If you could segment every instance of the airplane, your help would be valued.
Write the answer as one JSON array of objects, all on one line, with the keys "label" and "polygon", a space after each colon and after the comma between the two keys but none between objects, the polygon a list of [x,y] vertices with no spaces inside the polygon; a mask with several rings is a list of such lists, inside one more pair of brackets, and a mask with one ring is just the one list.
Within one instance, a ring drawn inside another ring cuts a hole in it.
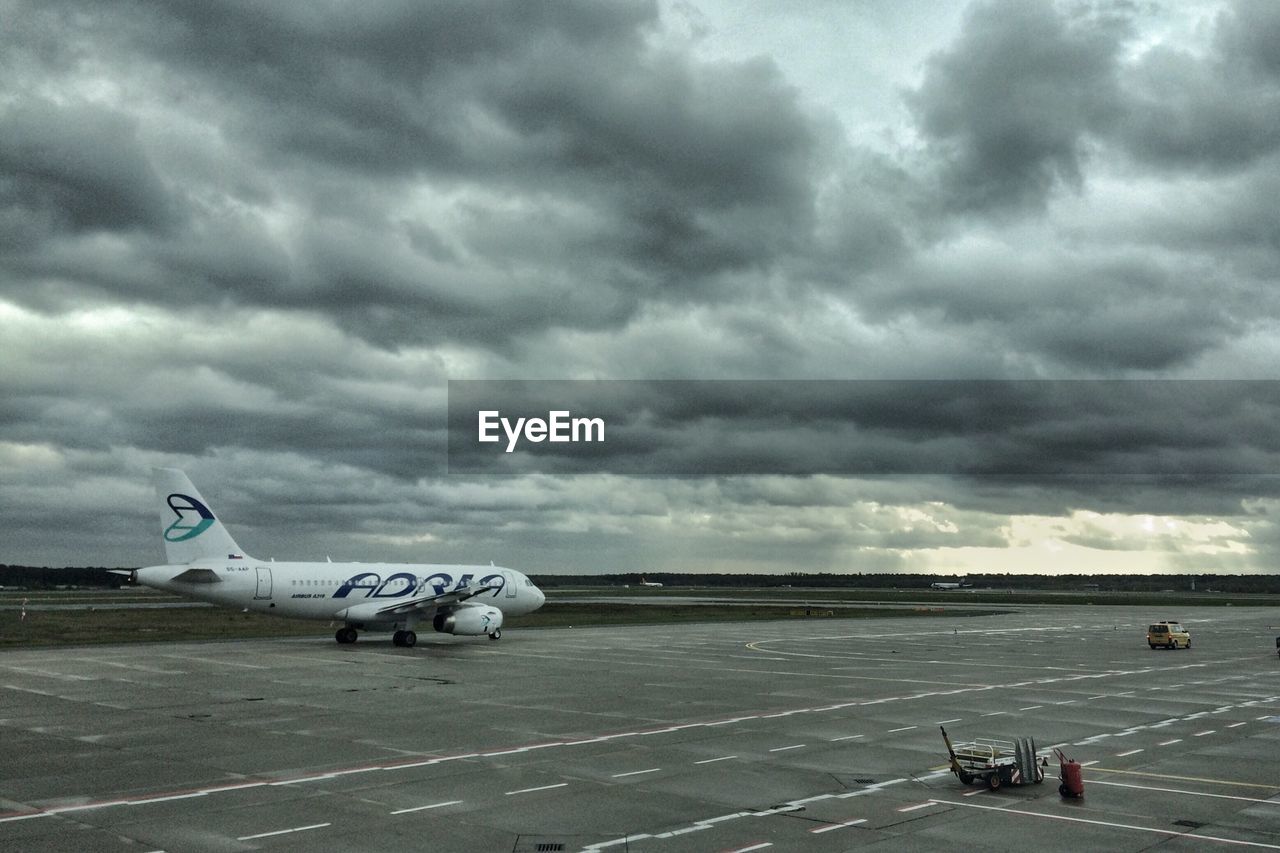
[{"label": "airplane", "polygon": [[465,636],[488,635],[491,640],[499,640],[504,617],[530,613],[544,604],[546,595],[522,572],[497,566],[331,562],[279,562],[258,560],[244,553],[182,470],[156,467],[152,476],[159,504],[167,564],[120,572],[136,583],[228,607],[279,616],[343,621],[334,638],[341,644],[355,643],[359,631],[393,631],[393,644],[410,648],[418,641],[414,628],[420,623],[430,624],[437,632]]},{"label": "airplane", "polygon": [[930,585],[930,589],[941,590],[951,590],[971,587],[971,584],[962,582],[935,582]]},{"label": "airplane", "polygon": [[664,586],[661,582],[648,582],[643,575],[640,582],[640,586],[645,587],[652,587],[659,588]]}]

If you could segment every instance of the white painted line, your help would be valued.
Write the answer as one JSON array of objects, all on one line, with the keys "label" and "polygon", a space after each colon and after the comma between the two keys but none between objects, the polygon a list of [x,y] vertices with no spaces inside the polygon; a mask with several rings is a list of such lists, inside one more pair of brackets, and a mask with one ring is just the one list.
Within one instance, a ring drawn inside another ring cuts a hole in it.
[{"label": "white painted line", "polygon": [[861,818],[815,828],[809,831],[813,834],[819,834],[839,829],[853,826],[867,822],[867,819]]},{"label": "white painted line", "polygon": [[700,765],[739,758],[737,755],[731,755],[729,756],[724,756],[716,758],[702,760],[694,762],[694,764]]},{"label": "white painted line", "polygon": [[791,750],[805,747],[807,744],[796,744],[788,746],[770,749],[769,752],[777,752]]},{"label": "white painted line", "polygon": [[934,724],[938,725],[942,725],[962,721],[963,718],[957,718],[953,719],[946,720],[940,721]]},{"label": "white painted line", "polygon": [[662,768],[652,768],[650,769],[627,772],[612,775],[612,778],[620,778],[651,773],[660,771]]},{"label": "white painted line", "polygon": [[458,800],[437,803],[416,807],[401,809],[390,812],[391,815],[396,815],[415,812],[432,809],[458,804],[464,801]]},{"label": "white painted line", "polygon": [[938,803],[1021,815],[1043,819],[1056,820],[1144,832],[1179,838],[1189,838],[1235,845],[1274,850],[1280,850],[1280,845],[1261,843],[1159,828],[1127,824],[1036,812],[999,806],[987,806],[971,803],[964,803],[942,800],[934,800]]},{"label": "white painted line", "polygon": [[505,792],[507,796],[533,792],[548,790],[554,789],[567,786],[569,783],[560,783],[550,785]]},{"label": "white painted line", "polygon": [[281,786],[299,784],[318,781],[330,780],[336,777],[332,774],[324,774],[316,776],[306,777],[267,783],[270,786]]},{"label": "white painted line", "polygon": [[1191,735],[1194,737],[1200,737],[1212,734],[1216,732],[1216,730],[1207,730]]},{"label": "white painted line", "polygon": [[1089,761],[1080,763],[1081,767],[1084,767],[1096,765],[1100,761],[1096,760]]},{"label": "white painted line", "polygon": [[748,852],[766,848],[773,846],[772,842],[764,842],[753,845],[728,851],[725,853],[750,853]]},{"label": "white painted line", "polygon": [[1030,706],[1018,709],[1020,711],[1027,711],[1042,708],[1042,705],[1033,705],[1035,706]]},{"label": "white painted line", "polygon": [[861,738],[865,735],[859,734],[854,734],[856,735],[851,735],[834,738],[831,739],[831,742],[836,742],[860,738]]},{"label": "white painted line", "polygon": [[965,793],[961,795],[965,797],[970,797],[978,795],[984,794],[988,791],[985,789],[978,789]]},{"label": "white painted line", "polygon": [[1114,757],[1124,757],[1135,754],[1140,753],[1144,751],[1144,749],[1139,748],[1120,753]]},{"label": "white painted line", "polygon": [[1182,794],[1205,797],[1244,801],[1280,807],[1280,801],[1274,799],[1263,799],[1232,795],[1225,795],[1179,789],[1175,789],[1096,780],[1091,778],[1090,784],[1106,785],[1110,786],[1132,788],[1142,790]]},{"label": "white painted line", "polygon": [[1182,742],[1182,738],[1176,738],[1169,740],[1165,741],[1158,744],[1160,746],[1166,746]]},{"label": "white painted line", "polygon": [[989,712],[981,714],[980,716],[985,717],[1000,715],[1006,714],[1008,712],[1000,711],[995,711],[993,712]]},{"label": "white painted line", "polygon": [[1229,729],[1243,726],[1247,724],[1246,722],[1238,722],[1236,723],[1230,724],[1225,727]]},{"label": "white painted line", "polygon": [[911,806],[904,807],[896,809],[897,812],[904,813],[909,812],[929,807],[938,803],[940,801],[929,801],[927,802],[918,804]]},{"label": "white painted line", "polygon": [[237,838],[237,840],[243,841],[269,837],[320,828],[331,826],[331,823],[317,824],[257,834]]},{"label": "white painted line", "polygon": [[919,726],[911,725],[913,726],[909,726],[888,730],[888,733],[895,733],[915,729]]}]

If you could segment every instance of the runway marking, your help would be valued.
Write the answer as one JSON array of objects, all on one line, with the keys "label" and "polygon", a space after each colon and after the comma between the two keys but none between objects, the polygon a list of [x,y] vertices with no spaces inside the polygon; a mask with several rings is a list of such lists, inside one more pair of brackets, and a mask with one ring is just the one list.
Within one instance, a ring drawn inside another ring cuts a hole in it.
[{"label": "runway marking", "polygon": [[965,797],[970,797],[980,795],[987,793],[987,790],[983,789],[978,789],[965,793],[961,795]]},{"label": "runway marking", "polygon": [[310,776],[267,783],[270,786],[282,786],[330,780],[336,777],[332,774],[324,774],[320,775]]},{"label": "runway marking", "polygon": [[30,688],[19,687],[19,686],[9,684],[5,684],[4,687],[15,691],[30,693],[50,697],[56,696],[56,694],[46,691]]},{"label": "runway marking", "polygon": [[859,825],[868,821],[864,818],[860,818],[819,827],[809,830],[814,834],[819,834],[839,829]]},{"label": "runway marking", "polygon": [[650,769],[613,774],[611,778],[620,778],[651,773],[660,771],[662,768],[652,768]]},{"label": "runway marking", "polygon": [[1201,840],[1234,845],[1276,850],[1280,850],[1280,845],[1246,841],[1202,834],[1176,831],[1154,827],[1097,820],[1061,815],[1042,813],[1002,806],[986,806],[973,803],[964,803],[942,800],[934,800],[938,803],[1014,814],[1049,820],[1056,820],[1150,833],[1171,837]]},{"label": "runway marking", "polygon": [[1170,740],[1158,743],[1158,746],[1166,746],[1182,742],[1183,739],[1179,738],[1175,738]]},{"label": "runway marking", "polygon": [[946,720],[936,722],[935,725],[941,725],[953,723],[962,721],[963,718],[956,718],[952,719]]},{"label": "runway marking", "polygon": [[1094,772],[1112,773],[1122,775],[1131,775],[1168,780],[1197,782],[1238,787],[1248,787],[1280,792],[1280,785],[1271,785],[1214,779],[1202,777],[1193,777],[1168,774],[1103,768],[1094,768]]},{"label": "runway marking", "polygon": [[989,712],[981,714],[982,717],[987,717],[1005,714],[1009,712],[1001,711],[996,711],[992,712]]},{"label": "runway marking", "polygon": [[708,828],[714,825],[747,817],[760,817],[795,811],[810,803],[826,800],[841,800],[876,793],[889,786],[909,781],[905,777],[901,777],[869,785],[864,788],[837,794],[827,793],[790,801],[775,808],[762,811],[740,811],[695,821],[689,826],[658,835],[644,833],[627,835],[610,840],[591,844],[584,847],[583,851],[597,851],[612,847],[620,846],[651,838],[664,838]]},{"label": "runway marking", "polygon": [[910,806],[902,807],[895,810],[901,813],[906,813],[929,807],[940,801],[930,801]]},{"label": "runway marking", "polygon": [[1234,728],[1242,726],[1247,725],[1247,722],[1238,722],[1231,724],[1227,725],[1226,728]]},{"label": "runway marking", "polygon": [[275,831],[245,836],[239,837],[236,840],[243,841],[269,837],[327,827],[332,823],[317,824]]},{"label": "runway marking", "polygon": [[752,845],[725,851],[725,853],[749,853],[749,851],[754,851],[774,846],[771,842],[763,842]]},{"label": "runway marking", "polygon": [[95,681],[100,679],[95,676],[85,676],[66,674],[48,670],[41,670],[31,669],[9,665],[3,667],[25,675],[34,675],[66,681]]},{"label": "runway marking", "polygon": [[1124,757],[1140,753],[1144,751],[1144,749],[1139,748],[1120,753],[1114,757]]},{"label": "runway marking", "polygon": [[768,752],[777,752],[791,750],[805,747],[808,744],[796,744],[793,745],[769,749]]},{"label": "runway marking", "polygon": [[1035,706],[1030,706],[1018,709],[1021,711],[1027,711],[1037,709],[1044,707],[1041,705],[1033,705]]},{"label": "runway marking", "polygon": [[1201,737],[1206,736],[1212,734],[1216,732],[1216,730],[1207,730],[1191,735],[1194,737]]},{"label": "runway marking", "polygon": [[1224,799],[1244,801],[1280,807],[1280,802],[1273,798],[1269,799],[1264,799],[1232,795],[1227,795],[1151,786],[1147,785],[1136,785],[1092,779],[1089,784],[1130,788],[1141,790],[1163,792]]},{"label": "runway marking", "polygon": [[739,758],[737,755],[731,755],[729,756],[724,756],[716,758],[702,760],[693,762],[697,765],[706,764],[728,760]]},{"label": "runway marking", "polygon": [[838,737],[830,739],[830,742],[835,742],[856,739],[864,737],[864,734],[853,734],[855,735],[850,735]]},{"label": "runway marking", "polygon": [[888,730],[888,733],[895,733],[915,729],[919,726],[914,725]]},{"label": "runway marking", "polygon": [[567,783],[560,783],[505,792],[507,796],[533,792],[548,790],[565,787],[569,784]]},{"label": "runway marking", "polygon": [[189,674],[185,671],[179,670],[170,670],[160,669],[134,664],[129,664],[120,662],[103,660],[94,658],[79,658],[80,661],[115,667],[129,670],[146,672],[158,674]]},{"label": "runway marking", "polygon": [[464,802],[460,800],[454,800],[415,807],[396,810],[389,813],[392,815],[396,815],[415,812],[432,809],[458,804]]},{"label": "runway marking", "polygon": [[257,669],[270,669],[266,666],[227,661],[209,658],[171,655],[163,655],[168,658],[183,660],[192,660],[209,663],[228,666]]}]

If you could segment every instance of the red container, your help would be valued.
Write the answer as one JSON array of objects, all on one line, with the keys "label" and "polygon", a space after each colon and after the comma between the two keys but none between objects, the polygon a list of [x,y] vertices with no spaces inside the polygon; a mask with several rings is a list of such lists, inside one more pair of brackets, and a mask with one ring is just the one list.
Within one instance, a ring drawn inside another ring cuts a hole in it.
[{"label": "red container", "polygon": [[1076,760],[1070,760],[1059,750],[1055,750],[1060,760],[1060,781],[1059,792],[1063,797],[1076,798],[1083,797],[1084,789],[1081,765]]}]

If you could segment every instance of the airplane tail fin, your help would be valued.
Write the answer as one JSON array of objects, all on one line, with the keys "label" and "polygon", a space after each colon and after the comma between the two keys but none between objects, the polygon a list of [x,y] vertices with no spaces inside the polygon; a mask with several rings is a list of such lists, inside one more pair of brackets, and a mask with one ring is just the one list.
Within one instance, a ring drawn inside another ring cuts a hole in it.
[{"label": "airplane tail fin", "polygon": [[183,564],[202,559],[244,559],[245,555],[183,471],[169,468],[154,468],[153,479],[160,510],[161,527],[166,553],[166,559],[169,564]]}]

